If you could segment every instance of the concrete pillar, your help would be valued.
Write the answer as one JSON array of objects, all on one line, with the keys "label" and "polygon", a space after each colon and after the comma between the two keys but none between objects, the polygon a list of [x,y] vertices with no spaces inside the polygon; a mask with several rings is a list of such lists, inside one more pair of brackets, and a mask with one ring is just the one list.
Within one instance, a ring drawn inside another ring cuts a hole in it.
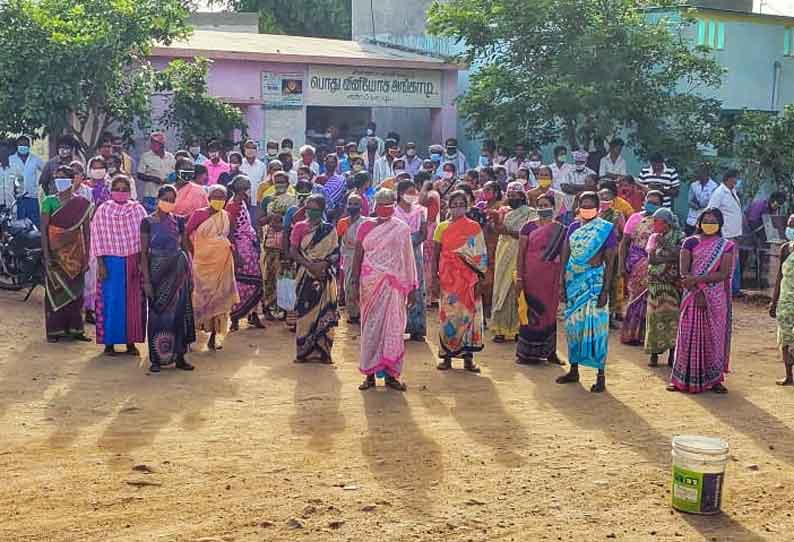
[{"label": "concrete pillar", "polygon": [[251,139],[260,143],[260,151],[264,152],[264,143],[262,140],[264,137],[265,115],[265,110],[261,104],[254,104],[247,107],[245,118],[248,128],[248,134]]}]

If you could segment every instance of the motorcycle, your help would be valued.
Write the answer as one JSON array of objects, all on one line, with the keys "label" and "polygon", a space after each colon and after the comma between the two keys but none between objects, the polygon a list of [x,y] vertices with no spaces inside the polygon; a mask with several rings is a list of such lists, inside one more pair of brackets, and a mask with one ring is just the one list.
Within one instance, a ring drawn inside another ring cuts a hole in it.
[{"label": "motorcycle", "polygon": [[44,285],[44,274],[41,239],[41,233],[36,225],[29,219],[16,219],[16,207],[23,194],[9,207],[5,205],[0,205],[0,290],[18,291],[28,288],[28,292],[24,300],[27,301],[37,286]]}]

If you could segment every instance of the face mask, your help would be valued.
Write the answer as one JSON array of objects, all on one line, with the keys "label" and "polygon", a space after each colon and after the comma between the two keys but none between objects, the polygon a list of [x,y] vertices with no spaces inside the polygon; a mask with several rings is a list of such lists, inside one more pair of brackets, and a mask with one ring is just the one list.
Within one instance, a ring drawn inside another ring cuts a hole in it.
[{"label": "face mask", "polygon": [[275,187],[275,192],[278,194],[283,194],[287,192],[288,188],[289,187],[281,184],[276,184]]},{"label": "face mask", "polygon": [[284,146],[286,147],[282,147],[282,152],[292,154],[293,148],[288,146]]},{"label": "face mask", "polygon": [[220,158],[220,154],[217,152],[210,152],[209,155],[210,160],[214,161],[218,161]]},{"label": "face mask", "polygon": [[168,214],[172,213],[176,207],[176,202],[170,202],[163,200],[158,200],[158,209],[162,212]]},{"label": "face mask", "polygon": [[90,172],[90,178],[94,180],[101,180],[105,178],[107,174],[107,170],[103,169],[91,169]]},{"label": "face mask", "polygon": [[585,220],[590,220],[596,217],[598,213],[598,209],[580,209],[579,213],[581,218]]},{"label": "face mask", "polygon": [[355,216],[359,215],[361,211],[361,207],[359,206],[347,206],[347,211],[350,216]]},{"label": "face mask", "polygon": [[447,146],[446,151],[447,155],[451,157],[455,156],[457,152],[457,148],[455,147],[450,147],[452,146],[448,147]]},{"label": "face mask", "polygon": [[561,163],[565,162],[567,158],[567,154],[563,153],[563,154],[558,155],[556,159],[559,163]]},{"label": "face mask", "polygon": [[719,229],[719,224],[707,223],[701,223],[701,229],[705,235],[714,235],[718,233]]},{"label": "face mask", "polygon": [[794,241],[794,228],[788,227],[787,227],[785,231],[785,235],[787,240],[791,241]]},{"label": "face mask", "polygon": [[378,205],[375,210],[376,216],[379,218],[390,218],[394,213],[394,204],[390,205]]},{"label": "face mask", "polygon": [[496,195],[492,192],[488,191],[489,192],[483,192],[482,195],[482,199],[485,201],[490,202],[494,200]]},{"label": "face mask", "polygon": [[659,209],[659,206],[656,204],[648,202],[647,201],[644,205],[644,209],[645,211],[648,215],[652,215],[655,211]]},{"label": "face mask", "polygon": [[449,208],[448,211],[451,219],[456,219],[465,216],[467,209],[466,207],[458,207],[454,208]]},{"label": "face mask", "polygon": [[446,179],[452,179],[454,175],[454,173],[450,171],[444,171],[443,173],[443,177]]},{"label": "face mask", "polygon": [[119,203],[125,203],[129,201],[131,194],[130,192],[122,191],[111,191],[111,197],[114,202]]},{"label": "face mask", "polygon": [[486,167],[490,166],[490,160],[488,156],[480,156],[479,161],[478,163],[480,167]]},{"label": "face mask", "polygon": [[17,148],[17,152],[21,155],[25,155],[29,154],[30,148],[29,146],[23,145],[19,145]]},{"label": "face mask", "polygon": [[404,195],[403,197],[403,201],[409,205],[413,205],[417,204],[419,199],[418,195]]},{"label": "face mask", "polygon": [[374,131],[371,129],[367,129],[366,132],[368,136],[372,136],[374,135]]},{"label": "face mask", "polygon": [[353,165],[352,170],[355,172],[359,172],[363,171],[364,168],[362,164],[358,164],[358,163]]},{"label": "face mask", "polygon": [[599,204],[599,208],[601,211],[605,211],[612,208],[614,203],[614,202],[610,200],[611,201],[601,201]]},{"label": "face mask", "polygon": [[413,157],[416,155],[416,151],[413,149],[409,149],[406,151],[406,155],[409,157]]},{"label": "face mask", "polygon": [[525,200],[522,198],[509,198],[508,201],[509,206],[513,209],[517,209],[521,207],[525,204]]},{"label": "face mask", "polygon": [[58,148],[58,153],[59,157],[63,159],[65,158],[69,158],[73,155],[71,149],[67,148],[60,148],[59,150]]},{"label": "face mask", "polygon": [[657,221],[655,220],[653,224],[652,228],[655,233],[662,234],[666,233],[666,223],[662,221]]},{"label": "face mask", "polygon": [[323,210],[319,209],[307,209],[307,215],[311,221],[318,221],[322,219],[323,215]]},{"label": "face mask", "polygon": [[543,188],[547,188],[551,186],[552,182],[553,181],[549,178],[539,178],[538,181],[539,186]]},{"label": "face mask", "polygon": [[200,147],[196,146],[189,148],[189,152],[194,156],[198,156],[198,155],[200,152]]},{"label": "face mask", "polygon": [[257,154],[257,153],[256,149],[245,148],[244,152],[245,156],[250,159],[255,158]]},{"label": "face mask", "polygon": [[529,167],[534,170],[538,169],[542,164],[540,161],[529,161],[528,164]]},{"label": "face mask", "polygon": [[542,219],[549,219],[553,218],[554,209],[552,208],[540,208],[542,209],[537,209],[538,216]]},{"label": "face mask", "polygon": [[441,154],[431,154],[430,158],[433,162],[437,163],[440,163],[442,156]]},{"label": "face mask", "polygon": [[575,170],[578,172],[584,171],[585,167],[585,164],[581,164],[577,163],[576,165],[575,163]]},{"label": "face mask", "polygon": [[275,149],[271,148],[267,150],[267,154],[269,157],[273,157],[277,156],[278,152],[278,149]]},{"label": "face mask", "polygon": [[66,178],[57,178],[53,180],[58,193],[64,192],[71,188],[73,183],[72,179]]}]

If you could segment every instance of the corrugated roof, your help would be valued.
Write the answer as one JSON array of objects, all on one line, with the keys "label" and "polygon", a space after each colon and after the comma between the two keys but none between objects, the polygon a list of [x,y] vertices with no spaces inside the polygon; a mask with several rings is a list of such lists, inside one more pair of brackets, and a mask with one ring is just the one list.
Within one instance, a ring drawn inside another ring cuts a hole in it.
[{"label": "corrugated roof", "polygon": [[354,64],[358,66],[458,70],[461,66],[436,58],[402,50],[352,41],[294,36],[196,30],[186,41],[176,42],[169,46],[159,46],[154,48],[152,56],[185,57],[202,56],[213,59],[235,59],[268,62],[288,62],[322,64]]}]

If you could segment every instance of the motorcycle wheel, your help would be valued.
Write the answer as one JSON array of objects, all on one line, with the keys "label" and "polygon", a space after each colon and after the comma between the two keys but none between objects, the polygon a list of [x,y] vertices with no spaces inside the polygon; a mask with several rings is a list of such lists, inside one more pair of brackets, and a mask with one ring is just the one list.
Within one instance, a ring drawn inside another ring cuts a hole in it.
[{"label": "motorcycle wheel", "polygon": [[13,291],[18,291],[27,288],[31,286],[31,282],[19,282],[16,277],[11,277],[4,275],[0,275],[0,290]]}]

